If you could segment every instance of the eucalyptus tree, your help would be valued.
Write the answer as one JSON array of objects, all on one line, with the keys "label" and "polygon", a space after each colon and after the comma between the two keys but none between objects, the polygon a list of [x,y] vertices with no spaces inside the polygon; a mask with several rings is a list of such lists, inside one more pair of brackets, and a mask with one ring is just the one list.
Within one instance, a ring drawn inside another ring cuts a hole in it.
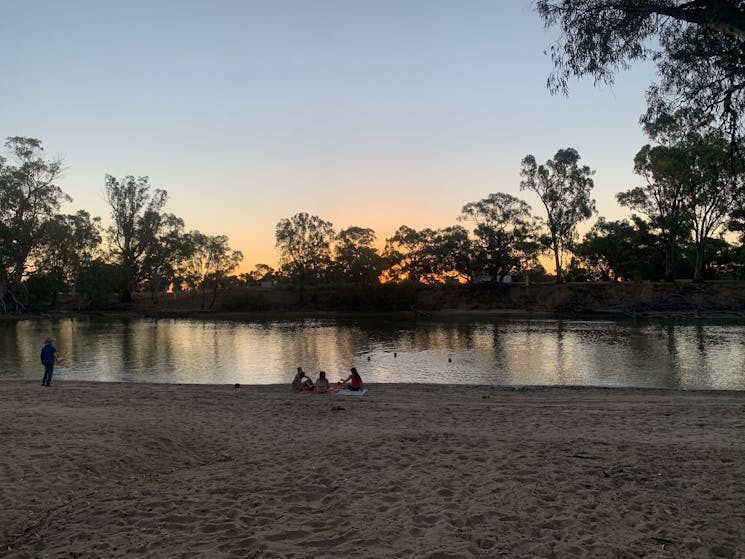
[{"label": "eucalyptus tree", "polygon": [[575,253],[593,273],[595,279],[605,281],[610,280],[617,281],[623,278],[641,277],[641,268],[643,263],[647,258],[648,251],[638,229],[629,220],[608,221],[601,216],[575,248]]},{"label": "eucalyptus tree", "polygon": [[45,225],[59,209],[62,203],[71,200],[57,184],[63,170],[61,160],[44,160],[42,142],[36,138],[8,137],[4,145],[10,153],[11,162],[5,157],[0,156],[0,311],[23,308],[23,302],[18,296],[22,288],[22,282],[31,252],[43,242]]},{"label": "eucalyptus tree", "polygon": [[[722,237],[713,237],[708,239],[704,247],[703,264],[701,275],[702,279],[709,280],[738,279],[742,279],[742,268],[741,252],[743,248],[741,245],[734,245],[729,243]],[[698,257],[697,252],[697,248],[694,243],[689,249],[691,253],[690,261],[695,263]]]},{"label": "eucalyptus tree", "polygon": [[473,230],[474,240],[472,248],[473,260],[478,273],[492,276],[499,280],[514,268],[523,269],[537,264],[537,256],[540,248],[537,241],[538,225],[532,214],[530,205],[523,201],[507,193],[492,193],[484,199],[464,205],[458,220],[472,222],[475,226]]},{"label": "eucalyptus tree", "polygon": [[696,283],[702,281],[705,264],[705,250],[712,237],[718,233],[722,234],[730,215],[737,205],[739,196],[743,189],[743,168],[739,165],[732,165],[728,142],[719,131],[710,131],[703,133],[690,133],[685,140],[688,156],[687,162],[691,175],[687,195],[693,229],[696,254],[693,279]]},{"label": "eucalyptus tree", "polygon": [[436,230],[427,227],[419,231],[405,225],[400,227],[386,242],[383,255],[387,262],[386,280],[395,283],[406,281],[426,283],[440,283],[446,281],[456,281],[472,279],[473,275],[471,267],[471,243],[466,229],[460,226],[453,226]]},{"label": "eucalyptus tree", "polygon": [[68,286],[72,297],[76,297],[81,274],[85,269],[89,268],[95,257],[100,253],[102,237],[99,217],[92,218],[87,211],[81,210],[74,214],[67,215],[57,214],[44,223],[42,239],[32,252],[31,261],[35,274],[49,276],[52,299],[52,303],[56,303],[57,293]]},{"label": "eucalyptus tree", "polygon": [[472,265],[472,244],[467,230],[463,226],[455,225],[433,231],[425,246],[425,250],[429,260],[428,271],[424,278],[428,283],[473,281],[475,276]]},{"label": "eucalyptus tree", "polygon": [[376,283],[383,270],[383,259],[374,245],[377,238],[373,229],[352,226],[341,230],[336,236],[334,251],[334,264],[337,271],[345,281],[368,286]]},{"label": "eucalyptus tree", "polygon": [[628,69],[633,62],[646,59],[655,60],[661,81],[649,87],[647,122],[663,112],[671,112],[678,108],[702,108],[716,115],[720,123],[726,127],[732,148],[737,145],[736,137],[740,135],[745,104],[745,59],[743,52],[745,41],[745,0],[675,0],[655,1],[617,0],[538,0],[535,6],[546,27],[558,27],[562,34],[549,50],[555,69],[547,81],[550,91],[567,93],[569,79],[590,76],[597,83],[612,84],[618,71]]},{"label": "eucalyptus tree", "polygon": [[652,146],[647,144],[634,157],[634,171],[644,179],[645,184],[616,195],[619,204],[640,213],[648,218],[652,227],[659,230],[665,246],[664,267],[664,277],[666,281],[674,281],[676,274],[677,242],[690,234],[690,213],[687,196],[690,189],[690,178],[687,168],[687,152],[679,146]]},{"label": "eucalyptus tree", "polygon": [[[224,287],[230,283],[229,275],[235,270],[243,259],[241,251],[230,249],[228,236],[222,235],[210,236],[197,231],[191,231],[181,236],[180,260],[174,273],[180,282],[184,282],[190,290],[201,293],[201,310],[212,309],[215,303],[219,288]],[[212,295],[209,305],[207,305],[207,293],[211,290]]]},{"label": "eucalyptus tree", "polygon": [[166,190],[156,189],[151,193],[148,177],[126,176],[119,180],[107,174],[105,180],[105,196],[111,210],[112,223],[108,230],[108,240],[113,262],[119,266],[121,275],[120,298],[122,302],[131,301],[132,295],[144,278],[143,262],[148,251],[153,251],[154,244],[158,242],[159,232],[172,220],[163,212],[168,196]]},{"label": "eucalyptus tree", "polygon": [[387,282],[396,283],[406,281],[419,282],[430,271],[427,255],[427,245],[430,239],[434,235],[434,231],[430,229],[417,230],[402,224],[391,237],[386,239],[383,255],[386,262],[385,278]]},{"label": "eucalyptus tree", "polygon": [[219,288],[234,284],[231,281],[231,275],[243,260],[243,256],[242,252],[231,248],[229,244],[229,238],[225,235],[216,235],[208,237],[208,267],[207,284],[212,290],[212,298],[209,306],[210,310],[214,305],[217,294]]},{"label": "eucalyptus tree", "polygon": [[538,165],[533,155],[528,155],[522,160],[521,175],[523,179],[520,184],[521,190],[528,190],[537,194],[546,212],[546,223],[550,247],[554,255],[557,283],[563,282],[561,259],[575,238],[578,224],[590,218],[595,212],[595,202],[590,196],[594,183],[591,177],[595,172],[587,166],[580,166],[579,162],[580,158],[579,153],[573,148],[559,149],[554,157],[542,165]]},{"label": "eucalyptus tree", "polygon": [[246,285],[259,284],[264,281],[272,281],[277,276],[276,271],[272,266],[262,263],[260,263],[255,265],[254,269],[249,272],[241,274],[240,277]]},{"label": "eucalyptus tree", "polygon": [[306,284],[313,283],[325,278],[330,269],[332,259],[331,247],[335,237],[333,225],[317,216],[312,216],[304,212],[300,212],[291,217],[280,220],[276,226],[275,235],[276,244],[280,257],[280,267],[290,280],[297,281],[299,285],[302,299]]},{"label": "eucalyptus tree", "polygon": [[175,215],[167,213],[162,213],[156,228],[152,231],[152,242],[147,243],[142,258],[140,277],[146,282],[150,292],[152,301],[157,302],[157,297],[174,284],[176,280],[176,271],[178,264],[188,256],[188,243],[184,236],[184,221]]},{"label": "eucalyptus tree", "polygon": [[675,278],[676,248],[679,240],[687,240],[693,234],[696,251],[694,270],[694,281],[701,281],[703,277],[705,243],[711,236],[722,231],[736,206],[743,184],[742,166],[730,157],[730,142],[720,131],[710,126],[707,116],[699,111],[679,111],[672,115],[664,114],[646,126],[647,133],[661,145],[644,145],[635,158],[635,172],[645,179],[645,185],[617,195],[620,204],[642,213],[648,217],[653,226],[659,228],[665,241],[665,279],[671,280]]}]

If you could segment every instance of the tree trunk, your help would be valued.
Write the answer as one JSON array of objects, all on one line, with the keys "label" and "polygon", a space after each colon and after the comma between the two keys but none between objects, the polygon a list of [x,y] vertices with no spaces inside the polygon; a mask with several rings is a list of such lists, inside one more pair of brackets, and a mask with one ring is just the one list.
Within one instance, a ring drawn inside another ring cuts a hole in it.
[{"label": "tree trunk", "polygon": [[556,277],[556,283],[559,284],[563,283],[563,279],[560,260],[560,256],[558,243],[555,239],[553,242],[553,249],[555,257]]},{"label": "tree trunk", "polygon": [[124,286],[121,291],[120,296],[120,302],[124,303],[128,303],[132,301],[132,293],[128,286]]},{"label": "tree trunk", "polygon": [[668,239],[665,243],[665,282],[671,282],[675,281],[676,277],[675,270],[675,243],[674,239]]},{"label": "tree trunk", "polygon": [[151,304],[156,304],[159,302],[159,298],[161,290],[161,278],[160,274],[154,274],[151,278],[150,284],[151,300]]},{"label": "tree trunk", "polygon": [[704,256],[705,243],[705,239],[702,239],[696,246],[696,258],[694,270],[693,283],[699,283],[703,282]]},{"label": "tree trunk", "polygon": [[214,305],[215,304],[218,290],[218,282],[215,282],[213,289],[212,296],[209,306],[209,310],[212,310]]}]

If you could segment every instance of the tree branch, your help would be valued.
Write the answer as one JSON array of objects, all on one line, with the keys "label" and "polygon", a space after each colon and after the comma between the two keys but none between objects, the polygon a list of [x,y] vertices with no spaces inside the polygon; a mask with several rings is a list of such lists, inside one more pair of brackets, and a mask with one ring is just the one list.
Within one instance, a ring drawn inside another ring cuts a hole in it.
[{"label": "tree branch", "polygon": [[735,37],[741,41],[745,41],[745,12],[730,0],[695,0],[676,6],[659,3],[640,4],[629,2],[610,3],[608,7],[630,12],[639,12],[667,16],[680,21],[684,21],[706,27],[727,35]]}]

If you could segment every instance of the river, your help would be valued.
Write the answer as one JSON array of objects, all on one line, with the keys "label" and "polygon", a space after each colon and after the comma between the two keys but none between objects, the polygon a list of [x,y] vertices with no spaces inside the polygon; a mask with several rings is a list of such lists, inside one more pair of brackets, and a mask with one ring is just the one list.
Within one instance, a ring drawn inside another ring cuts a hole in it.
[{"label": "river", "polygon": [[348,376],[349,367],[356,366],[366,382],[476,384],[514,386],[535,385],[563,385],[745,390],[745,325],[733,323],[687,323],[580,320],[495,320],[310,319],[249,322],[181,319],[111,319],[78,317],[61,319],[43,319],[0,322],[0,379],[40,379],[43,371],[39,361],[39,350],[46,336],[54,337],[59,356],[54,379],[126,382],[264,384],[289,383],[297,366],[302,366],[314,379],[324,369],[332,381]]}]

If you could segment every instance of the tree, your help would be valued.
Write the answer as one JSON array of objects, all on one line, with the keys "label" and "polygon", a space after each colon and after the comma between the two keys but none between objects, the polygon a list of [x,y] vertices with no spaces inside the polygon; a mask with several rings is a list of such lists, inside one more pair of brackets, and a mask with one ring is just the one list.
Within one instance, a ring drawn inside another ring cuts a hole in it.
[{"label": "tree", "polygon": [[532,215],[530,205],[509,194],[503,193],[492,193],[488,197],[476,202],[471,202],[463,206],[459,221],[472,221],[475,225],[473,232],[475,239],[472,250],[476,273],[493,276],[498,281],[514,268],[521,269],[537,264],[537,255],[539,248],[536,238],[538,227],[535,219]]},{"label": "tree", "polygon": [[189,256],[189,246],[184,237],[184,221],[173,214],[163,213],[159,217],[157,226],[153,229],[151,242],[146,243],[142,259],[140,277],[146,281],[150,291],[152,302],[157,304],[157,296],[166,290],[175,282],[177,265]]},{"label": "tree", "polygon": [[255,265],[254,270],[250,271],[251,272],[241,274],[240,277],[246,285],[254,284],[259,285],[263,281],[273,281],[276,275],[276,271],[270,266],[266,264],[260,263]]},{"label": "tree", "polygon": [[349,282],[368,286],[377,283],[383,268],[382,259],[374,245],[376,238],[375,233],[372,229],[353,226],[342,230],[337,234],[334,255],[335,267],[343,278]]},{"label": "tree", "polygon": [[[191,289],[201,294],[201,310],[213,308],[219,288],[224,287],[229,283],[229,274],[239,265],[243,258],[242,252],[229,248],[227,235],[208,236],[198,231],[191,231],[183,237],[183,252],[184,258],[180,264],[177,274],[187,285]],[[213,293],[208,306],[206,301],[208,289]]]},{"label": "tree", "polygon": [[110,246],[114,262],[119,266],[121,273],[120,298],[122,302],[129,302],[143,277],[143,262],[146,254],[156,242],[159,231],[167,221],[162,211],[167,201],[167,191],[156,189],[151,195],[148,177],[127,176],[118,181],[114,176],[106,175],[105,182],[105,197],[111,209],[112,223],[108,231]]},{"label": "tree", "polygon": [[617,281],[622,278],[628,279],[637,276],[641,277],[641,268],[645,260],[645,256],[648,251],[638,229],[626,220],[620,221],[607,221],[601,217],[585,235],[582,242],[575,247],[575,252],[584,262],[587,267],[592,273],[593,279],[605,281],[610,280]]},{"label": "tree", "polygon": [[[701,273],[702,280],[743,279],[738,276],[739,270],[739,263],[737,261],[739,248],[732,245],[722,238],[715,237],[708,238],[704,247],[703,262]],[[699,258],[697,245],[692,245],[691,249],[693,253],[690,261],[697,262]]]},{"label": "tree", "polygon": [[720,131],[710,126],[710,120],[700,111],[679,111],[672,115],[664,114],[644,127],[651,138],[660,141],[662,145],[652,147],[648,145],[642,148],[635,159],[635,171],[646,179],[647,185],[618,195],[619,202],[644,213],[661,232],[666,241],[666,279],[674,279],[675,257],[675,246],[678,239],[687,239],[693,231],[696,250],[693,281],[703,281],[705,243],[712,235],[722,230],[735,206],[738,194],[742,189],[742,166],[731,160],[729,142]]},{"label": "tree", "polygon": [[85,304],[94,307],[102,307],[107,305],[116,298],[117,293],[120,283],[120,271],[116,265],[106,262],[100,258],[96,258],[82,268],[78,280],[78,308]]},{"label": "tree", "polygon": [[471,281],[475,278],[472,269],[472,259],[473,254],[472,243],[466,229],[461,226],[455,225],[435,230],[426,245],[426,252],[429,256],[429,272],[425,278],[429,283],[440,282],[454,282]]},{"label": "tree", "polygon": [[101,242],[100,217],[91,218],[88,212],[81,210],[74,215],[56,215],[44,223],[41,243],[34,250],[31,256],[35,274],[46,274],[52,281],[52,304],[56,303],[57,293],[68,285],[73,298],[76,296],[80,275],[84,269],[88,268],[99,250]]},{"label": "tree", "polygon": [[687,150],[689,154],[688,163],[691,173],[690,189],[688,193],[688,204],[692,221],[696,254],[693,281],[699,282],[704,280],[705,256],[706,245],[716,233],[721,233],[737,201],[738,193],[742,191],[743,178],[742,169],[734,168],[729,164],[729,152],[727,140],[717,131],[710,131],[706,133],[690,133],[686,139]]},{"label": "tree", "polygon": [[387,239],[383,253],[387,265],[386,278],[388,282],[396,283],[406,280],[418,283],[429,271],[426,253],[428,240],[434,233],[430,228],[419,231],[402,224],[396,231],[393,236]]},{"label": "tree", "polygon": [[620,205],[625,206],[646,216],[653,227],[660,230],[665,248],[664,276],[666,281],[674,281],[676,273],[676,249],[678,240],[690,233],[690,216],[686,196],[690,188],[688,184],[689,176],[686,169],[686,152],[678,147],[657,146],[653,147],[648,144],[643,147],[634,158],[634,171],[645,179],[645,184],[616,195]]},{"label": "tree", "polygon": [[550,91],[567,93],[569,80],[574,77],[592,76],[596,83],[612,84],[616,73],[629,67],[635,60],[652,59],[656,61],[661,81],[648,89],[649,110],[644,120],[649,121],[664,112],[672,112],[676,109],[701,107],[715,114],[728,131],[732,147],[736,146],[745,105],[745,58],[742,54],[745,40],[745,0],[663,0],[657,1],[619,0],[537,0],[536,8],[547,27],[558,26],[562,35],[549,49],[555,69],[548,81]]},{"label": "tree", "polygon": [[534,155],[527,155],[522,161],[521,175],[523,179],[520,184],[521,190],[530,190],[537,194],[546,211],[550,245],[554,254],[557,283],[562,283],[563,279],[562,275],[561,256],[568,249],[576,234],[577,224],[589,218],[595,213],[595,201],[589,197],[594,184],[591,176],[595,173],[588,166],[579,166],[580,155],[572,148],[558,150],[553,159],[548,161],[543,165],[537,165]]},{"label": "tree", "polygon": [[401,226],[392,237],[386,240],[384,255],[388,265],[385,276],[387,281],[395,283],[406,281],[428,283],[438,283],[446,281],[458,281],[471,278],[472,274],[470,270],[471,258],[471,246],[467,230],[460,226],[453,226],[437,230],[426,228],[419,231],[407,226]]},{"label": "tree", "polygon": [[301,301],[304,296],[304,289],[307,283],[317,282],[328,273],[331,261],[331,245],[335,236],[332,224],[316,216],[311,216],[307,213],[301,211],[290,218],[281,219],[277,224],[275,233],[276,247],[279,251],[281,268],[289,278],[298,282],[300,287]]},{"label": "tree", "polygon": [[208,286],[212,288],[212,298],[209,306],[209,310],[213,308],[219,288],[227,286],[231,284],[230,274],[236,269],[243,259],[243,255],[241,251],[231,249],[228,243],[229,239],[224,235],[208,236],[207,251],[208,256],[207,265],[208,274],[205,279]]},{"label": "tree", "polygon": [[16,164],[9,164],[5,157],[0,157],[0,310],[7,311],[9,306],[14,309],[23,308],[23,303],[18,297],[30,254],[44,239],[44,227],[64,202],[71,200],[56,183],[62,172],[62,163],[58,160],[44,160],[42,142],[33,138],[9,137],[5,144]]}]

